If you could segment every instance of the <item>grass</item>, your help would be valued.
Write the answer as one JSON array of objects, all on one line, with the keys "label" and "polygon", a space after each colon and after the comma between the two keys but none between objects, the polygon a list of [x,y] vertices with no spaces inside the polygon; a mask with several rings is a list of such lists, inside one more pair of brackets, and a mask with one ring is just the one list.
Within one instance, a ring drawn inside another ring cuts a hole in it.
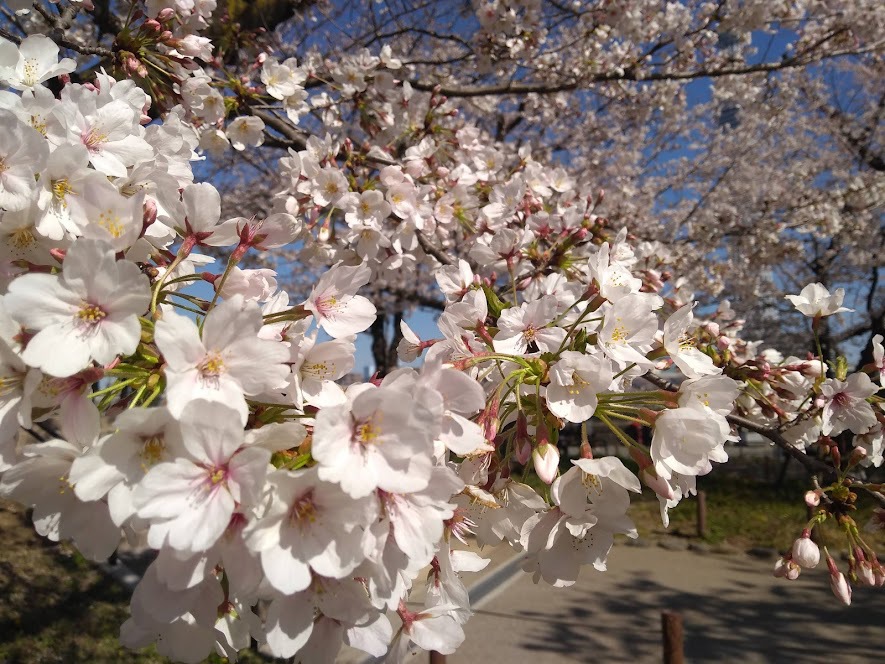
[{"label": "grass", "polygon": [[[683,501],[670,512],[670,528],[665,529],[661,526],[658,501],[648,492],[634,502],[630,514],[636,523],[642,537],[654,538],[666,535],[696,539],[711,544],[725,544],[739,549],[770,548],[785,552],[799,535],[808,518],[804,495],[808,488],[807,482],[798,478],[789,478],[779,487],[774,487],[772,482],[755,477],[751,473],[731,472],[698,479],[698,489],[705,491],[707,507],[707,532],[705,537],[699,538],[697,532],[697,499],[693,497]],[[830,520],[817,529],[821,544],[829,544],[834,554],[845,547],[845,539]],[[869,519],[875,504],[869,496],[860,493],[858,509],[852,516],[862,530]],[[862,533],[866,541],[885,554],[885,533]]]}]

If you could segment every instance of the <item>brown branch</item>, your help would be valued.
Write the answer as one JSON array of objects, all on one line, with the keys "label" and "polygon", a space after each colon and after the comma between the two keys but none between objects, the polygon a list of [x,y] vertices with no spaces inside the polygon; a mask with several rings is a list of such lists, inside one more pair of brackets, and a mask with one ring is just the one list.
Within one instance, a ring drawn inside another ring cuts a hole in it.
[{"label": "brown branch", "polygon": [[699,69],[694,71],[666,73],[662,72],[654,72],[643,74],[630,66],[622,71],[598,73],[581,80],[553,84],[537,83],[531,84],[507,83],[499,85],[479,86],[448,87],[435,83],[423,82],[419,80],[410,80],[410,85],[415,89],[428,92],[435,91],[443,96],[466,98],[498,95],[519,94],[555,94],[561,92],[570,92],[586,88],[595,83],[622,81],[642,82],[692,80],[702,78],[714,78],[772,72],[796,68],[827,59],[876,51],[882,48],[882,42],[865,49],[839,51],[822,55],[816,58],[798,57],[791,58],[775,63],[763,63],[741,67],[717,69]]},{"label": "brown branch", "polygon": [[421,247],[427,254],[433,257],[441,263],[449,266],[454,265],[453,259],[446,254],[440,249],[432,245],[428,239],[423,234],[421,231],[416,231],[416,236]]},{"label": "brown branch", "polygon": [[109,58],[115,57],[114,51],[105,47],[97,46],[85,46],[72,41],[63,37],[56,42],[60,45],[66,48],[85,55],[92,55]]}]

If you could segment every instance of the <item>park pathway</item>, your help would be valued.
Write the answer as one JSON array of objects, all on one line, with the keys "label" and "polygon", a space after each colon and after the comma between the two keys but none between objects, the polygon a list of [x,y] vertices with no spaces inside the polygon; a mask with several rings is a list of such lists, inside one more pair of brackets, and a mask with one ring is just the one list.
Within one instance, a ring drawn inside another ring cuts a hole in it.
[{"label": "park pathway", "polygon": [[[660,610],[680,610],[684,618],[687,662],[841,664],[881,663],[885,649],[885,591],[858,587],[851,608],[839,605],[830,592],[825,566],[804,572],[798,581],[777,580],[770,574],[775,559],[765,560],[741,554],[724,555],[665,550],[656,546],[616,546],[609,558],[609,570],[603,574],[585,567],[576,586],[559,590],[533,583],[530,576],[521,573],[479,602],[475,614],[465,628],[466,641],[456,654],[448,657],[448,664],[539,664],[645,662],[661,662]],[[420,653],[415,662],[428,657]]]}]

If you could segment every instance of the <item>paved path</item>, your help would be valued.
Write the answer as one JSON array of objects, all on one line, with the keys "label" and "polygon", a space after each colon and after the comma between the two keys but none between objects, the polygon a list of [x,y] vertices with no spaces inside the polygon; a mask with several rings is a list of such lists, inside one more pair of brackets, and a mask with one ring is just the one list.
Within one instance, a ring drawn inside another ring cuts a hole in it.
[{"label": "paved path", "polygon": [[[857,588],[851,608],[838,605],[831,594],[825,569],[810,570],[794,583],[771,577],[773,560],[762,560],[741,554],[725,555],[667,551],[657,547],[616,546],[609,558],[609,571],[601,574],[586,567],[574,588],[558,589],[533,584],[529,575],[521,574],[482,601],[465,629],[466,641],[458,652],[448,658],[449,664],[539,664],[643,662],[661,662],[660,611],[669,608],[683,612],[686,635],[686,657],[689,662],[755,663],[854,664],[885,661],[885,590]],[[414,660],[421,663],[427,655],[421,654]]]}]

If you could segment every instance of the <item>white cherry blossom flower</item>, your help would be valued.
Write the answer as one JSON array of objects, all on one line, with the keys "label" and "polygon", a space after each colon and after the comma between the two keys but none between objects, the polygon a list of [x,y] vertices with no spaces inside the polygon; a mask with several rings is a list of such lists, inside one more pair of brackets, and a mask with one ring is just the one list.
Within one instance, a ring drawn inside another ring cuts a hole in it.
[{"label": "white cherry blossom flower", "polygon": [[847,429],[857,434],[864,434],[877,423],[872,406],[865,400],[877,392],[879,388],[872,382],[867,374],[859,372],[850,375],[845,382],[830,378],[821,385],[821,396],[824,401],[821,430],[822,435],[837,435]]},{"label": "white cherry blossom flower", "polygon": [[375,319],[376,311],[375,306],[365,297],[356,295],[356,291],[370,280],[371,272],[367,265],[347,266],[338,263],[321,276],[304,305],[305,309],[314,313],[318,326],[334,338],[343,338],[366,330]]},{"label": "white cherry blossom flower", "polygon": [[203,401],[192,401],[180,412],[180,429],[172,429],[168,434],[181,436],[174,444],[179,453],[173,461],[160,463],[152,467],[135,488],[133,500],[138,516],[151,522],[148,538],[153,549],[168,546],[181,551],[204,551],[211,547],[226,530],[236,507],[256,505],[270,459],[270,450],[255,446],[244,447],[244,433],[238,412],[223,404]]},{"label": "white cherry blossom flower", "polygon": [[832,315],[838,313],[854,311],[841,306],[845,295],[844,289],[838,288],[832,295],[822,283],[807,284],[798,295],[785,295],[786,299],[790,300],[799,311],[809,317],[819,317]]},{"label": "white cherry blossom flower", "polygon": [[323,409],[317,415],[311,452],[319,465],[319,477],[324,480],[339,483],[344,492],[355,498],[367,496],[377,488],[394,493],[407,493],[423,489],[429,482],[432,468],[430,458],[432,447],[428,413],[410,393],[391,387],[365,389],[354,395],[348,392],[349,402],[339,407]]},{"label": "white cherry blossom flower", "polygon": [[587,355],[573,351],[564,351],[557,362],[550,367],[550,383],[547,388],[546,395],[548,406],[553,414],[575,423],[581,423],[591,418],[598,404],[597,394],[609,389],[614,375],[610,361],[599,355]]},{"label": "white cherry blossom flower", "polygon": [[242,151],[247,147],[257,147],[263,144],[264,140],[264,122],[259,118],[252,116],[241,116],[236,118],[226,126],[226,136],[233,148],[238,151]]},{"label": "white cherry blossom flower", "polygon": [[49,154],[49,147],[43,137],[31,127],[20,121],[12,112],[0,109],[0,126],[4,127],[0,135],[0,208],[11,211],[24,210],[30,206],[37,189],[36,175],[46,167]]},{"label": "white cherry blossom flower", "polygon": [[685,475],[704,475],[712,469],[711,461],[723,463],[729,459],[724,449],[724,443],[733,438],[730,433],[730,427],[724,417],[710,410],[691,407],[681,408],[664,410],[656,419],[650,451],[657,475],[669,480],[673,472]]},{"label": "white cherry blossom flower", "polygon": [[693,318],[692,310],[694,305],[685,305],[672,314],[664,324],[663,335],[663,344],[665,349],[678,368],[687,378],[697,378],[701,376],[721,373],[721,369],[715,366],[711,357],[700,351],[687,333],[692,324]]},{"label": "white cherry blossom flower", "polygon": [[37,331],[24,350],[22,357],[26,363],[54,376],[67,377],[89,366],[93,360],[103,364],[109,363],[120,354],[127,355],[135,351],[142,335],[138,317],[149,307],[150,295],[147,279],[133,262],[116,261],[113,248],[103,242],[81,238],[67,251],[61,276],[32,273],[18,278],[10,286],[6,302],[10,314],[26,328]]},{"label": "white cherry blossom flower", "polygon": [[39,85],[49,79],[74,71],[77,63],[71,58],[58,59],[59,47],[51,38],[38,34],[26,37],[17,47],[6,39],[0,38],[0,81],[17,90],[29,89]]},{"label": "white cherry blossom flower", "polygon": [[343,493],[337,485],[323,481],[318,475],[318,468],[299,471],[276,471],[268,474],[267,483],[271,500],[266,510],[254,524],[250,525],[246,534],[249,547],[260,554],[263,569],[269,583],[281,593],[290,594],[309,588],[313,573],[332,578],[341,578],[353,571],[363,559],[362,546],[363,528],[373,521],[378,513],[378,502],[367,498],[356,500]]},{"label": "white cherry blossom flower", "polygon": [[201,334],[193,320],[172,311],[166,311],[156,325],[155,336],[156,342],[166,361],[167,403],[173,417],[179,417],[187,403],[197,399],[224,403],[239,412],[244,425],[248,414],[245,396],[253,396],[284,386],[289,369],[283,364],[288,358],[288,351],[281,343],[257,337],[263,322],[257,304],[243,300],[242,296],[237,295],[217,306],[206,317]]},{"label": "white cherry blossom flower", "polygon": [[556,300],[551,296],[544,296],[539,300],[504,310],[497,321],[499,330],[494,339],[494,347],[497,352],[516,354],[522,354],[539,351],[556,352],[566,335],[565,329],[555,326],[547,326],[556,318],[557,312]]}]

